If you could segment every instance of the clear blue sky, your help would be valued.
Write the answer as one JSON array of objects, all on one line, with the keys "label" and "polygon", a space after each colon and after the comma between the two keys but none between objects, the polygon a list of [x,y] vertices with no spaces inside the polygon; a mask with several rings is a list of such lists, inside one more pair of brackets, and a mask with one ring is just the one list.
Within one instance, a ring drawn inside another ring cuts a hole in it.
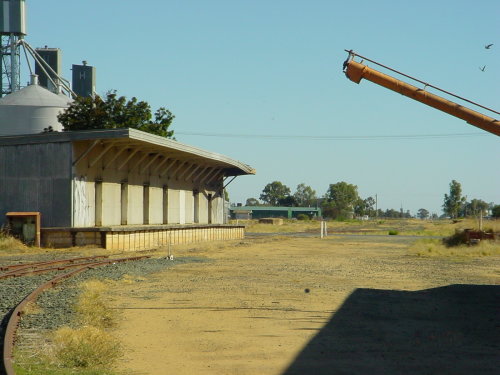
[{"label": "clear blue sky", "polygon": [[[279,180],[294,190],[299,183],[310,185],[321,197],[331,183],[343,181],[357,185],[362,198],[378,195],[379,208],[409,209],[413,215],[420,207],[440,215],[444,196],[452,179],[459,181],[469,200],[475,198],[500,204],[500,138],[467,124],[463,121],[365,81],[358,86],[344,77],[341,67],[348,49],[494,109],[500,110],[500,0],[389,1],[255,0],[93,0],[79,1],[57,0],[27,0],[28,24],[27,41],[34,47],[48,46],[63,49],[64,74],[69,80],[71,64],[86,60],[97,69],[97,89],[100,94],[114,88],[122,95],[148,101],[154,109],[164,105],[176,115],[173,126],[178,141],[223,154],[251,165],[257,170],[257,175],[238,177],[228,188],[232,202],[245,202],[246,198],[258,197],[267,183]],[[364,136],[368,139],[341,139],[350,136]],[[488,43],[495,43],[490,50],[483,48]]]}]

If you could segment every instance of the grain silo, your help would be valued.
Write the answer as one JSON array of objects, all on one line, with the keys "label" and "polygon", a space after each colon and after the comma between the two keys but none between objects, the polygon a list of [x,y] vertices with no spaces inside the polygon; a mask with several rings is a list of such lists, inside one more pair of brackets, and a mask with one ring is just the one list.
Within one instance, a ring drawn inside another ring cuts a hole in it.
[{"label": "grain silo", "polygon": [[62,127],[57,118],[58,114],[68,106],[72,99],[61,95],[57,95],[42,87],[37,84],[36,75],[32,79],[32,84],[18,91],[16,91],[0,99],[0,136],[41,133],[46,128],[52,127],[53,131],[62,131]]}]

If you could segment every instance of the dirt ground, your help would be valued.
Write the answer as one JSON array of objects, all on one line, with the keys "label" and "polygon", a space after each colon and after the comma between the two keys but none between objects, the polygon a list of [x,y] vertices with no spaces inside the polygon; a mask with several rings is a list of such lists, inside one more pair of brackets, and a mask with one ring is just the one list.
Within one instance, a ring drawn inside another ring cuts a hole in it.
[{"label": "dirt ground", "polygon": [[333,236],[322,240],[317,238],[271,237],[221,244],[198,245],[174,250],[174,257],[193,256],[201,261],[178,265],[144,281],[121,285],[112,291],[113,305],[123,313],[117,333],[125,348],[125,359],[119,366],[126,374],[214,374],[269,375],[316,374],[495,374],[499,367],[499,257],[417,257],[408,253],[408,247],[415,239],[398,236]]}]

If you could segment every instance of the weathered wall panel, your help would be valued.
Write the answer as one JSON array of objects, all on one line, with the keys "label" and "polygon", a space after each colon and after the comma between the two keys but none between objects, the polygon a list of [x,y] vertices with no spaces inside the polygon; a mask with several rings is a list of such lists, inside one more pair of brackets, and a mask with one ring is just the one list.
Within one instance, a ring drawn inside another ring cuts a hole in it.
[{"label": "weathered wall panel", "polygon": [[102,213],[102,225],[121,225],[121,185],[117,183],[103,183],[103,198],[102,202],[103,206]]},{"label": "weathered wall panel", "polygon": [[224,222],[223,214],[224,214],[223,206],[224,202],[222,197],[220,196],[215,196],[212,200],[212,208],[211,212],[212,216],[212,224],[223,224]]},{"label": "weathered wall panel", "polygon": [[186,191],[182,190],[179,190],[179,205],[178,203],[179,211],[179,224],[185,224],[186,222]]},{"label": "weathered wall panel", "polygon": [[209,222],[208,217],[208,196],[207,192],[201,190],[198,196],[199,201],[198,206],[198,223],[202,224],[206,224]]},{"label": "weathered wall panel", "polygon": [[129,184],[128,207],[128,213],[129,217],[128,224],[143,224],[144,214],[143,200],[144,188],[142,185],[135,185]]},{"label": "weathered wall panel", "polygon": [[194,196],[192,190],[188,190],[190,191],[184,191],[185,193],[185,223],[194,223]]},{"label": "weathered wall panel", "polygon": [[[89,196],[89,192],[88,183],[85,177],[76,177],[73,181],[73,227],[80,227],[93,226],[95,222],[95,213],[93,209],[94,207],[95,193],[92,194],[94,200]],[[91,192],[95,191],[92,187]]]},{"label": "weathered wall panel", "polygon": [[42,226],[46,227],[61,226],[71,226],[71,160],[72,152],[70,143],[45,143],[47,144],[16,145],[8,146],[4,145],[0,147],[0,225],[5,224],[5,213],[11,211],[37,211],[42,213]]},{"label": "weathered wall panel", "polygon": [[168,223],[179,223],[180,221],[180,217],[179,200],[180,190],[168,189]]},{"label": "weathered wall panel", "polygon": [[163,189],[161,188],[151,186],[150,189],[149,203],[150,207],[149,224],[163,224]]}]

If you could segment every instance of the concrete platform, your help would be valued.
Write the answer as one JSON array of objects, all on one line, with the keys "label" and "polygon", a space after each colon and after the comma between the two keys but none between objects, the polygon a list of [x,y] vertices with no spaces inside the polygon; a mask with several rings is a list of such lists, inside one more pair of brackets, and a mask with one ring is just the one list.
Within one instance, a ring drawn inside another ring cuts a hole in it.
[{"label": "concrete platform", "polygon": [[225,240],[244,239],[244,226],[234,225],[136,225],[132,226],[69,228],[41,228],[42,247],[48,247],[59,248],[79,246],[94,246],[112,250],[122,250],[126,251],[147,250],[163,246],[204,242]]}]

